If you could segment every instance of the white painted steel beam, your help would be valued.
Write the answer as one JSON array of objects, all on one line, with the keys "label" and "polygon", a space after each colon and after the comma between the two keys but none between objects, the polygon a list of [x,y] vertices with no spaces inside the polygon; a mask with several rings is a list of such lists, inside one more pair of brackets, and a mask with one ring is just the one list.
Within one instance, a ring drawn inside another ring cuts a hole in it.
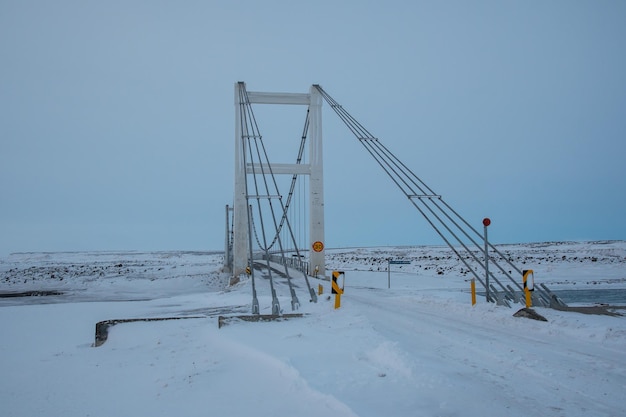
[{"label": "white painted steel beam", "polygon": [[[289,174],[306,175],[310,175],[310,168],[309,164],[300,164],[278,163],[271,163],[271,172],[274,174]],[[248,174],[264,172],[269,174],[270,168],[265,164],[251,163],[247,163],[246,171]]]},{"label": "white painted steel beam", "polygon": [[273,104],[296,105],[310,105],[310,95],[305,93],[280,93],[258,92],[248,92],[248,98],[251,104]]}]

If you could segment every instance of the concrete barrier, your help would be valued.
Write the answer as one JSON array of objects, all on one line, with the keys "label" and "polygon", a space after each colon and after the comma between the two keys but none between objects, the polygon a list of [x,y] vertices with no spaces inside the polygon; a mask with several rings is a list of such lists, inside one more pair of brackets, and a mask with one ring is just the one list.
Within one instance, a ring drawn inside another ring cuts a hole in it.
[{"label": "concrete barrier", "polygon": [[208,318],[205,316],[183,316],[181,317],[170,317],[148,318],[119,319],[115,319],[102,321],[96,323],[95,330],[95,342],[93,347],[99,347],[107,341],[109,328],[115,325],[124,323],[137,322],[165,321],[170,320],[191,319]]}]

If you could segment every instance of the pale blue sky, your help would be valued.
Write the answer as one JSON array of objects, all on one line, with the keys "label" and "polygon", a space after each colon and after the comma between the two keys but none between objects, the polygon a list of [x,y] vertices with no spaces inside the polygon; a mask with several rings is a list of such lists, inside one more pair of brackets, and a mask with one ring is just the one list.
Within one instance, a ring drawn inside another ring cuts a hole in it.
[{"label": "pale blue sky", "polygon": [[[249,90],[303,92],[317,82],[462,215],[479,228],[483,217],[491,217],[490,237],[496,243],[591,239],[626,239],[626,2],[618,1],[240,1],[0,1],[0,256],[17,251],[223,249],[225,205],[232,202],[234,146],[234,82],[245,81]],[[326,247],[353,246],[442,244],[325,104],[324,116]],[[268,118],[259,127],[277,125],[281,120]],[[300,126],[293,136],[299,142]]]}]

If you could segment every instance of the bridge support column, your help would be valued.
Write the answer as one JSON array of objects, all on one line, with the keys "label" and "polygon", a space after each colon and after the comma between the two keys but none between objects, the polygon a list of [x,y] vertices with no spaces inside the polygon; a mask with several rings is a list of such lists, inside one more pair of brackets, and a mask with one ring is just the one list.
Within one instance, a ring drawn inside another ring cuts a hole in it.
[{"label": "bridge support column", "polygon": [[315,86],[311,86],[310,91],[309,118],[309,162],[310,166],[309,189],[309,232],[310,274],[325,277],[325,266],[324,212],[323,162],[322,129],[322,96]]},{"label": "bridge support column", "polygon": [[242,130],[246,125],[242,123],[241,106],[241,90],[246,86],[236,82],[234,99],[235,107],[235,174],[234,195],[233,218],[233,259],[232,276],[236,278],[245,272],[248,265],[248,214],[246,192],[246,169],[244,162],[245,143]]}]

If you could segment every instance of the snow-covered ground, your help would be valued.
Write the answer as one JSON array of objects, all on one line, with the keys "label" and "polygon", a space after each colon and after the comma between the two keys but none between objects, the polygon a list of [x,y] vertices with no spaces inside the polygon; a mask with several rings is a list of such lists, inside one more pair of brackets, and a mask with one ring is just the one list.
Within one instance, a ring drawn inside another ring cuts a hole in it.
[{"label": "snow-covered ground", "polygon": [[[592,315],[536,308],[549,322],[512,317],[521,305],[508,308],[486,303],[482,297],[475,306],[470,305],[469,274],[446,247],[420,247],[328,249],[327,268],[345,271],[345,289],[340,309],[334,310],[328,281],[311,279],[312,286],[325,286],[318,303],[310,303],[302,276],[293,279],[304,317],[272,322],[234,321],[219,329],[217,316],[250,313],[251,291],[249,279],[227,289],[228,276],[220,272],[222,257],[220,253],[166,252],[29,253],[12,255],[0,261],[0,292],[51,291],[58,295],[0,299],[0,416],[216,416],[321,416],[626,416],[626,317]],[[498,247],[520,267],[534,269],[536,283],[545,283],[553,290],[588,288],[626,290],[626,241],[510,245]],[[200,317],[181,320],[122,323],[110,328],[107,342],[94,348],[95,324],[101,320],[188,316]],[[271,313],[269,281],[257,275],[257,289],[263,315]],[[276,286],[283,313],[291,313],[287,280],[276,276]],[[411,261],[409,265],[392,265],[388,289],[387,261],[389,257]]]}]

